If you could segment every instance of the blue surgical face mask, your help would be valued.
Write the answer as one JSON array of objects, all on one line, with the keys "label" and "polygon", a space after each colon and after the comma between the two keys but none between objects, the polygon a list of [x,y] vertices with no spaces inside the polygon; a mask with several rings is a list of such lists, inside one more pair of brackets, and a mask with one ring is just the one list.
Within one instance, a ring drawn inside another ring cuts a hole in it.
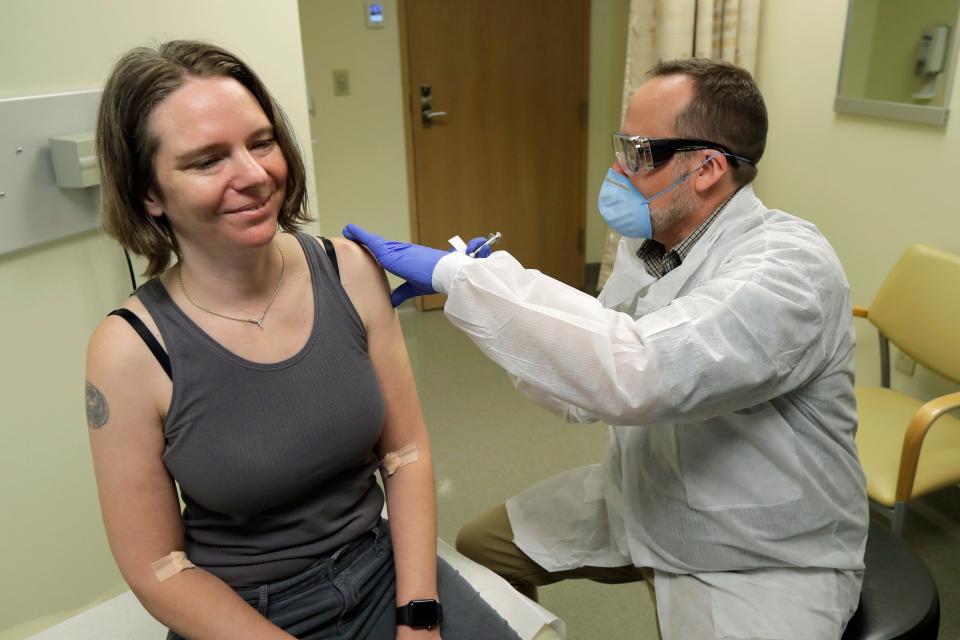
[{"label": "blue surgical face mask", "polygon": [[598,208],[603,218],[610,227],[625,237],[634,238],[652,238],[653,233],[649,205],[652,201],[666,194],[675,188],[714,157],[711,156],[668,186],[649,198],[645,197],[627,177],[609,168],[599,193]]}]

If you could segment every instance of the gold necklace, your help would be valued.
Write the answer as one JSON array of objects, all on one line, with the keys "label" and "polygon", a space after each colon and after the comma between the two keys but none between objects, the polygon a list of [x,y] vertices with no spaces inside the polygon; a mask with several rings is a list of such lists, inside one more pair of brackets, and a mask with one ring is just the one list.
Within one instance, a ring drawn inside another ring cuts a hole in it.
[{"label": "gold necklace", "polygon": [[254,324],[263,331],[263,322],[266,314],[273,304],[281,286],[285,268],[285,263],[283,253],[277,245],[281,260],[281,272],[276,286],[272,294],[268,303],[257,319],[249,318],[242,318],[230,316],[213,311],[205,307],[191,297],[185,287],[182,278],[182,260],[177,263],[177,275],[181,290],[188,301],[201,310],[212,315],[226,319],[245,323]]}]

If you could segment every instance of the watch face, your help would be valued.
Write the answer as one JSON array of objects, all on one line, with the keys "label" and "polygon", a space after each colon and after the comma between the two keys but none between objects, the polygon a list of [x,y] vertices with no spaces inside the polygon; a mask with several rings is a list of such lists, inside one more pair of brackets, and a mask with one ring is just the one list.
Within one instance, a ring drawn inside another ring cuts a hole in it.
[{"label": "watch face", "polygon": [[431,627],[437,626],[439,621],[439,603],[433,600],[414,600],[409,603],[410,620],[409,625],[414,628]]}]

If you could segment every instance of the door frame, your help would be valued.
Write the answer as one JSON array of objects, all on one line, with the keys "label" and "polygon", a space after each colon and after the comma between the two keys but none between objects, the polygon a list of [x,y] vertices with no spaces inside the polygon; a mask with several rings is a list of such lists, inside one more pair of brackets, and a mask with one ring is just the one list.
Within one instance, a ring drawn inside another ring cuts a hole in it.
[{"label": "door frame", "polygon": [[[415,103],[410,87],[410,77],[408,47],[408,35],[406,17],[406,3],[412,0],[396,0],[397,16],[399,35],[401,75],[404,118],[404,134],[407,177],[410,235],[412,243],[419,243],[419,213],[417,205],[417,185],[414,152],[414,134],[413,130]],[[581,278],[585,275],[586,261],[586,218],[587,214],[586,189],[588,142],[589,79],[590,63],[590,17],[592,0],[584,0],[582,5],[583,37],[583,50],[580,57],[582,67],[581,72],[583,83],[580,91],[582,96],[579,135],[576,139],[580,157],[577,189],[580,211],[577,221],[578,244],[577,251],[577,258],[581,266]],[[419,296],[415,298],[417,311],[424,311],[423,297]]]}]

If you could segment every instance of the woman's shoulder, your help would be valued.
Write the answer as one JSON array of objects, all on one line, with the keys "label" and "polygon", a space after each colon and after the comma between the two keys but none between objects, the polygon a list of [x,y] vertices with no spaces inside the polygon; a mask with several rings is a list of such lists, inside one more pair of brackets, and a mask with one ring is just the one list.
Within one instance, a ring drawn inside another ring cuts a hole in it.
[{"label": "woman's shoulder", "polygon": [[329,237],[335,251],[340,274],[341,284],[367,326],[378,316],[393,311],[390,302],[390,290],[385,273],[372,255],[361,245],[341,237]]},{"label": "woman's shoulder", "polygon": [[326,237],[333,245],[337,254],[338,260],[345,262],[357,269],[370,269],[378,271],[382,271],[373,257],[363,246],[355,242],[339,236]]},{"label": "woman's shoulder", "polygon": [[385,286],[386,281],[384,272],[375,259],[362,245],[342,237],[327,237],[336,252],[336,257],[342,280],[356,280],[358,284],[369,286],[382,280]]},{"label": "woman's shoulder", "polygon": [[[87,357],[87,368],[95,370],[101,375],[122,378],[142,372],[154,358],[141,337],[128,320],[118,315],[107,315],[95,328],[88,342]],[[136,316],[165,349],[162,337],[154,320],[146,308],[136,295],[132,295],[118,308],[127,310]]]}]

